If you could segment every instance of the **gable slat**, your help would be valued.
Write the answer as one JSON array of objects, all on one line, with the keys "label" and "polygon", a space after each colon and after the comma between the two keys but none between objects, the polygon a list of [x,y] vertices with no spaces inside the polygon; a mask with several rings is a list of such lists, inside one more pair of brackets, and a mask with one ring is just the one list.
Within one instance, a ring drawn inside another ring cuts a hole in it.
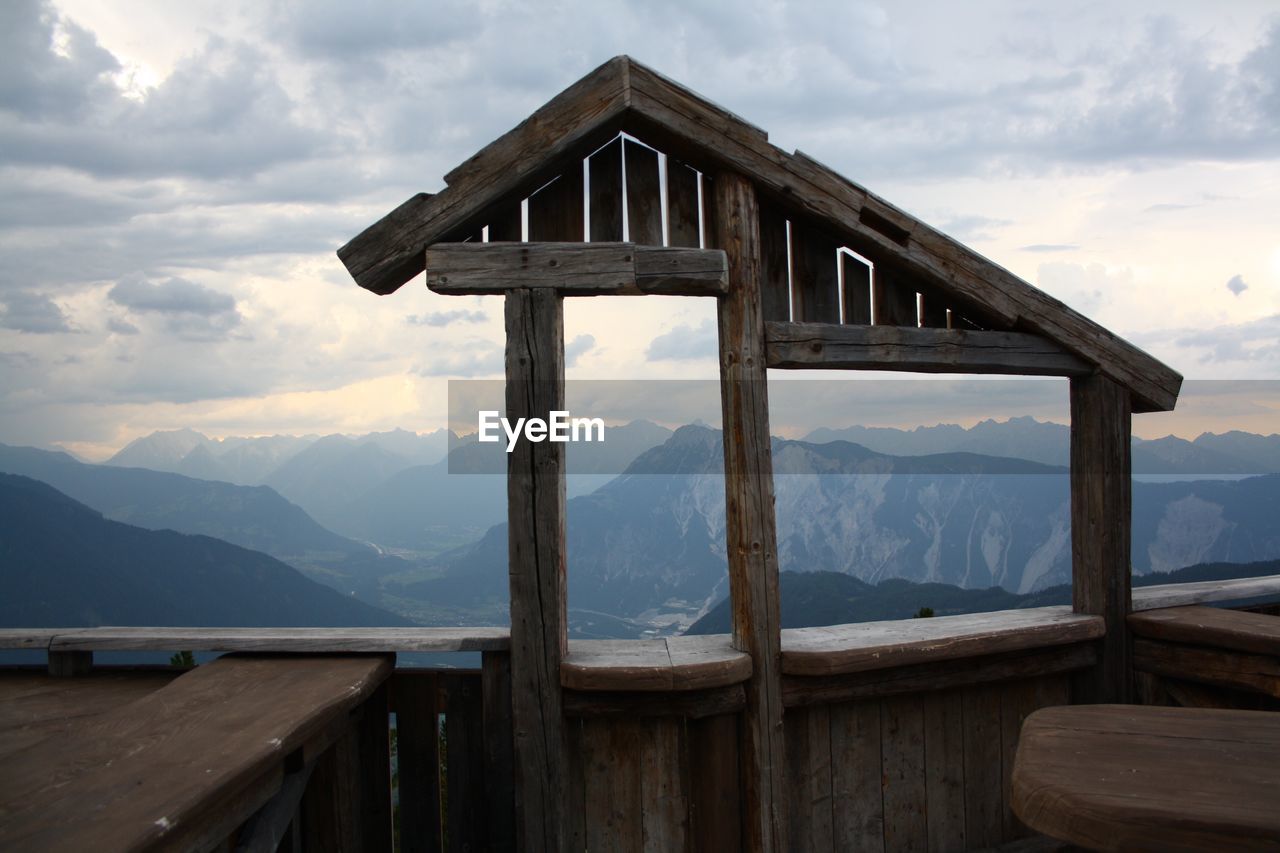
[{"label": "gable slat", "polygon": [[873,280],[873,296],[875,307],[875,325],[883,326],[917,327],[917,304],[916,291],[913,281],[907,276],[898,271],[882,265],[877,265]]},{"label": "gable slat", "polygon": [[761,294],[764,320],[789,320],[791,307],[787,237],[787,222],[784,214],[774,205],[761,201],[759,208],[761,247]]},{"label": "gable slat", "polygon": [[626,182],[626,193],[630,242],[645,245],[663,246],[659,158],[657,152],[649,148],[627,140],[623,145]]},{"label": "gable slat", "polygon": [[852,325],[870,325],[872,320],[871,307],[871,284],[872,270],[867,264],[848,254],[842,254],[841,259],[843,278],[843,305],[844,323]]},{"label": "gable slat", "polygon": [[622,206],[623,202],[622,183],[622,139],[616,139],[590,157],[588,162],[589,174],[590,240],[594,242],[620,242],[623,236]]},{"label": "gable slat", "polygon": [[836,260],[837,241],[809,223],[792,220],[791,235],[792,259],[792,290],[794,319],[801,322],[840,323],[839,287]]},{"label": "gable slat", "polygon": [[583,201],[583,179],[580,163],[576,168],[571,168],[552,183],[530,197],[528,208],[528,232],[530,242],[551,241],[582,241],[584,236]]},{"label": "gable slat", "polygon": [[695,248],[700,247],[699,195],[698,190],[699,174],[692,168],[669,156],[667,164],[668,232],[669,246]]}]

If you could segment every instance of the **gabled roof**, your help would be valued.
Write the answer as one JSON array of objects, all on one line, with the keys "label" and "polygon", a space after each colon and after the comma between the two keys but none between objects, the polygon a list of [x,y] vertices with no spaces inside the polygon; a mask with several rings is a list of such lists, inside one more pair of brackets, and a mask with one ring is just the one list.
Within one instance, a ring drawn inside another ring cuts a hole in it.
[{"label": "gabled roof", "polygon": [[379,294],[391,293],[424,269],[424,248],[436,242],[462,239],[485,224],[499,206],[522,198],[623,130],[693,163],[737,171],[753,180],[758,189],[782,205],[813,218],[840,234],[851,249],[937,290],[976,306],[1004,327],[1036,332],[1058,343],[1131,391],[1135,410],[1172,410],[1183,378],[1166,365],[1018,277],[802,153],[788,153],[770,144],[764,131],[628,57],[622,55],[607,62],[552,99],[514,129],[494,141],[445,176],[447,188],[437,195],[417,194],[342,247],[337,254],[358,284]]}]

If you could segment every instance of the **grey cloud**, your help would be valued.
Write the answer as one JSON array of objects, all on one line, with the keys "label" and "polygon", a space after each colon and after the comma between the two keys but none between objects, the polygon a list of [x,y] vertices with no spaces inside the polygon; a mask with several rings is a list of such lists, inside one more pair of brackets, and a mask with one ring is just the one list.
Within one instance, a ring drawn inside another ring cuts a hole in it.
[{"label": "grey cloud", "polygon": [[428,378],[437,377],[453,377],[468,378],[503,374],[505,364],[503,349],[491,342],[479,340],[471,340],[448,349],[441,348],[438,357],[428,362],[421,363],[412,370],[416,375]]},{"label": "grey cloud", "polygon": [[353,15],[351,4],[338,0],[290,4],[278,10],[277,23],[290,32],[292,41],[304,54],[321,59],[341,58],[366,60],[388,50],[421,50],[452,42],[463,36],[476,34],[481,25],[481,10],[478,4],[447,0],[429,3],[397,3],[373,6]]},{"label": "grey cloud", "polygon": [[582,356],[594,348],[596,344],[596,338],[589,334],[576,336],[576,337],[565,345],[565,362],[566,366],[571,367],[575,365]]},{"label": "grey cloud", "polygon": [[64,55],[59,55],[51,49],[54,40],[57,15],[47,4],[36,0],[11,0],[0,5],[0,110],[29,119],[53,119],[74,117],[89,108],[97,98],[118,94],[104,75],[120,70],[119,64],[111,54],[99,46],[92,35],[73,23],[61,22]]},{"label": "grey cloud", "polygon": [[443,327],[455,324],[472,324],[485,322],[488,318],[486,312],[475,310],[452,310],[419,315],[409,315],[405,320],[411,325],[434,327]]},{"label": "grey cloud", "polygon": [[1173,337],[1175,345],[1203,350],[1201,361],[1205,363],[1216,362],[1243,362],[1280,361],[1280,313],[1253,321],[1237,324],[1230,324],[1208,329],[1184,330],[1165,334]]},{"label": "grey cloud", "polygon": [[1226,284],[1226,288],[1236,296],[1240,296],[1244,291],[1248,289],[1248,285],[1244,280],[1241,275],[1238,274],[1231,277]]},{"label": "grey cloud", "polygon": [[1020,247],[1021,251],[1036,253],[1046,253],[1065,252],[1078,250],[1079,246],[1075,244],[1033,244]]},{"label": "grey cloud", "polygon": [[677,326],[653,339],[647,348],[646,357],[650,360],[689,360],[707,358],[715,358],[717,335],[714,323],[708,319],[696,327],[683,324]]},{"label": "grey cloud", "polygon": [[208,317],[235,312],[236,308],[234,297],[182,278],[172,277],[161,283],[153,283],[140,276],[132,276],[119,282],[110,289],[108,296],[113,302],[134,311],[167,314],[191,314]]},{"label": "grey cloud", "polygon": [[35,334],[65,333],[74,331],[62,309],[46,294],[28,291],[15,291],[0,296],[0,305],[4,309],[0,313],[0,327]]},{"label": "grey cloud", "polygon": [[134,335],[139,334],[139,329],[134,325],[123,319],[116,317],[109,317],[107,323],[107,328],[109,332],[121,335]]}]

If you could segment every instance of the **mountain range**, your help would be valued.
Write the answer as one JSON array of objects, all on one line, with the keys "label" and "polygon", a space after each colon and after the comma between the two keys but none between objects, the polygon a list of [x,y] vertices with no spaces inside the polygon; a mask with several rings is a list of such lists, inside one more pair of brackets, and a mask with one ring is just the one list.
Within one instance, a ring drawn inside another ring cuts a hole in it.
[{"label": "mountain range", "polygon": [[0,627],[70,627],[108,625],[229,626],[388,626],[413,624],[399,616],[371,606],[304,577],[299,571],[269,556],[207,536],[148,530],[111,520],[44,483],[25,477],[0,473],[0,582],[6,593],[0,604]]}]

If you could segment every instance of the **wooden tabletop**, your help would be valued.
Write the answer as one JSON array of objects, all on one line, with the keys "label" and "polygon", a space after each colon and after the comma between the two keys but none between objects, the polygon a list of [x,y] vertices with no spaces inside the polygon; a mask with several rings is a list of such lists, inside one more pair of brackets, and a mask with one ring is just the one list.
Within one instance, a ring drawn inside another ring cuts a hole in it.
[{"label": "wooden tabletop", "polygon": [[1270,712],[1108,705],[1044,708],[1030,715],[1024,724],[1012,776],[1012,809],[1030,828],[1062,840],[1098,850],[1280,850],[1280,714]]}]

